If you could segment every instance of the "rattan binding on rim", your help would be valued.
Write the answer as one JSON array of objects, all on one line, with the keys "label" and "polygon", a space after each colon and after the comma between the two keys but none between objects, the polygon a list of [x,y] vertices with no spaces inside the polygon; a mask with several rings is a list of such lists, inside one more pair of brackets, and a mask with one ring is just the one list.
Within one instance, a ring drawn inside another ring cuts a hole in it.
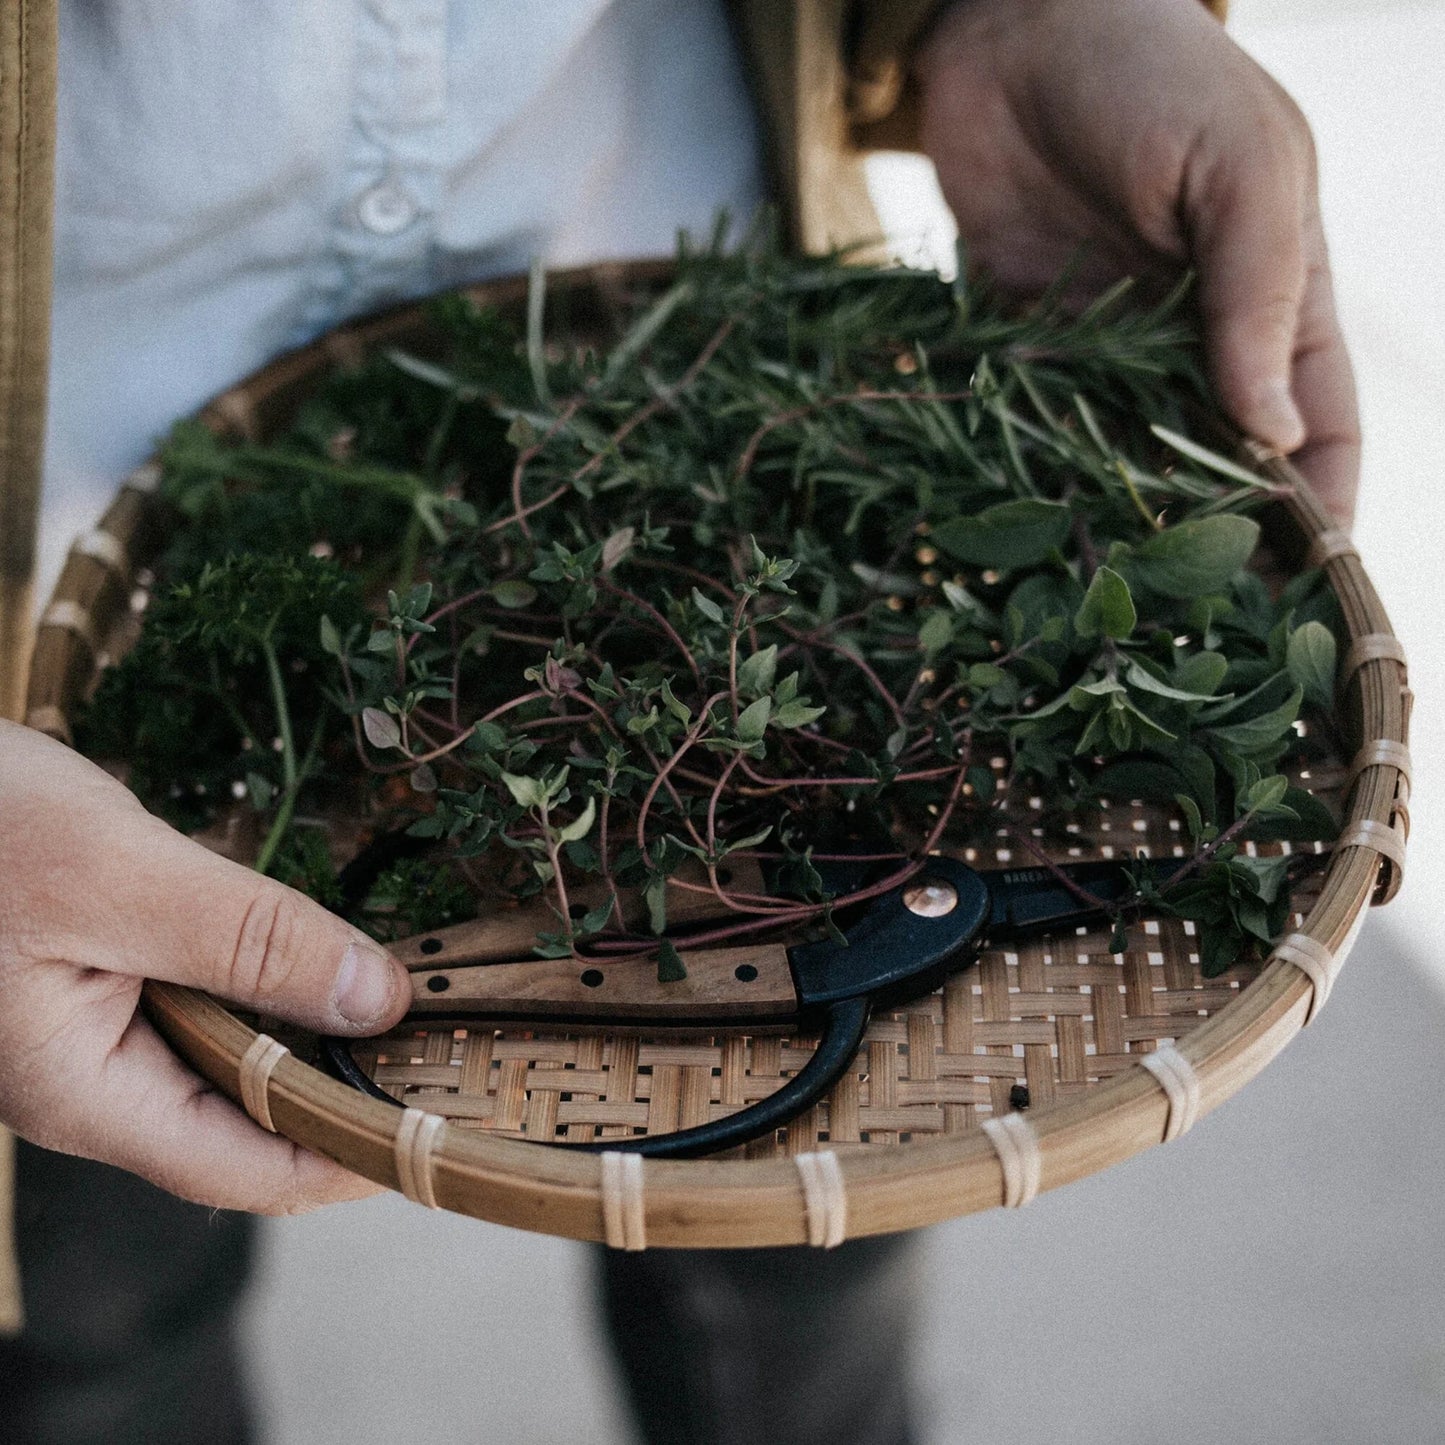
[{"label": "rattan binding on rim", "polygon": [[1038,1139],[1032,1127],[1023,1114],[1015,1112],[994,1117],[985,1121],[982,1127],[997,1152],[1003,1176],[1003,1208],[1020,1208],[1032,1201],[1039,1191],[1042,1168],[1042,1159]]},{"label": "rattan binding on rim", "polygon": [[435,1153],[447,1123],[442,1117],[416,1108],[404,1108],[397,1126],[394,1141],[394,1159],[399,1188],[405,1197],[428,1208],[438,1208],[435,1187]]},{"label": "rattan binding on rim", "polygon": [[1171,1142],[1192,1127],[1198,1116],[1202,1089],[1198,1075],[1185,1055],[1172,1044],[1165,1044],[1141,1059],[1141,1064],[1158,1079],[1170,1105],[1161,1142]]},{"label": "rattan binding on rim", "polygon": [[602,1208],[606,1243],[609,1247],[629,1252],[639,1252],[646,1248],[645,1196],[644,1189],[644,1159],[639,1154],[610,1151],[600,1155]]},{"label": "rattan binding on rim", "polygon": [[794,1160],[799,1173],[803,1189],[809,1245],[830,1250],[842,1243],[847,1237],[847,1197],[846,1182],[835,1150],[801,1153]]},{"label": "rattan binding on rim", "polygon": [[1324,1005],[1332,988],[1339,961],[1332,951],[1307,934],[1294,932],[1275,944],[1272,953],[1273,957],[1295,965],[1310,979],[1312,986],[1310,1004],[1303,1023],[1309,1024]]},{"label": "rattan binding on rim", "polygon": [[[376,1079],[407,1107],[398,1109],[357,1094],[293,1055],[271,1061],[258,1088],[259,1032],[214,999],[170,984],[147,984],[147,1009],[171,1044],[201,1073],[284,1134],[414,1198],[494,1221],[628,1248],[805,1244],[908,1228],[1032,1197],[1176,1135],[1254,1076],[1320,1008],[1371,900],[1384,901],[1399,887],[1409,785],[1408,692],[1401,650],[1357,553],[1283,461],[1267,468],[1289,496],[1275,511],[1271,536],[1280,555],[1325,568],[1350,634],[1338,713],[1353,761],[1320,768],[1305,784],[1343,800],[1347,839],[1269,962],[1202,979],[1188,929],[1173,919],[1138,927],[1120,960],[1097,933],[983,958],[928,999],[874,1021],[855,1069],[814,1113],[735,1158],[647,1162],[632,1154],[539,1149],[519,1136],[603,1140],[641,1128],[675,1128],[753,1100],[805,1060],[808,1041],[728,1036],[703,1042],[488,1029],[435,1029],[374,1044]],[[138,625],[131,598],[159,541],[155,467],[129,476],[96,528],[117,541],[72,551],[54,595],[52,621],[37,638],[27,718],[61,739],[101,660],[124,650]],[[354,359],[394,345],[426,354],[429,333],[420,307],[358,323],[266,368],[202,414],[214,428],[264,437],[287,419],[338,356]],[[615,315],[621,295],[666,277],[666,265],[604,266],[553,278],[548,296],[580,315]],[[1142,847],[1157,857],[1183,851],[1161,818],[1123,802],[1104,814],[1104,852]],[[515,310],[525,303],[525,277],[470,288],[477,300]],[[1186,1041],[1190,1076],[1157,1061]]]},{"label": "rattan binding on rim", "polygon": [[1306,552],[1305,565],[1311,568],[1320,567],[1338,558],[1350,558],[1358,563],[1360,554],[1353,541],[1347,533],[1335,528],[1329,528],[1317,534],[1312,540]]},{"label": "rattan binding on rim", "polygon": [[269,1098],[270,1079],[280,1061],[290,1052],[286,1047],[265,1033],[259,1033],[251,1045],[242,1056],[238,1068],[238,1085],[241,1103],[246,1112],[258,1125],[272,1133],[278,1132],[271,1113]]}]

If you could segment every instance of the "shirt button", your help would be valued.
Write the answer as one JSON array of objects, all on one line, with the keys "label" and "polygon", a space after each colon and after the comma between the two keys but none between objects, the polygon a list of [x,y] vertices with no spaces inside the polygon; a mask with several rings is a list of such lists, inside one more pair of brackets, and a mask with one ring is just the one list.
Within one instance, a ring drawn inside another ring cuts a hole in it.
[{"label": "shirt button", "polygon": [[397,234],[413,223],[418,213],[417,205],[405,188],[395,181],[383,181],[364,192],[357,201],[357,215],[361,224],[374,234],[386,236]]}]

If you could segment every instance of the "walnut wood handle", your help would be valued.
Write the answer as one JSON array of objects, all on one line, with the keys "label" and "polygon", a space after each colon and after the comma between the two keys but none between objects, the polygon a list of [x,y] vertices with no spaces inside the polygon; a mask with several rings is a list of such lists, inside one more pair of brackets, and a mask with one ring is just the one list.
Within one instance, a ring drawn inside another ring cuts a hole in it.
[{"label": "walnut wood handle", "polygon": [[596,1023],[655,1023],[659,1026],[783,1022],[797,1017],[798,1003],[785,948],[778,944],[685,951],[686,979],[659,984],[654,958],[633,956],[594,960],[562,959],[477,965],[469,961],[438,966],[439,952],[425,969],[413,968],[413,1015],[500,1018],[568,1019]]},{"label": "walnut wood handle", "polygon": [[[510,902],[483,903],[480,915],[474,920],[406,938],[389,945],[390,951],[409,969],[433,970],[443,963],[503,963],[530,958],[539,933],[558,931],[557,915],[544,900],[536,899],[520,905]],[[719,916],[718,899],[711,893],[673,885],[667,889],[668,921],[673,926]],[[755,864],[740,860],[727,886],[744,893],[759,893],[764,889],[761,874]],[[627,926],[644,935],[648,932],[646,911],[639,894],[634,891],[623,896]],[[593,908],[607,897],[601,889],[574,890],[574,902],[581,908]],[[679,874],[683,881],[705,882],[706,876],[700,869]]]}]

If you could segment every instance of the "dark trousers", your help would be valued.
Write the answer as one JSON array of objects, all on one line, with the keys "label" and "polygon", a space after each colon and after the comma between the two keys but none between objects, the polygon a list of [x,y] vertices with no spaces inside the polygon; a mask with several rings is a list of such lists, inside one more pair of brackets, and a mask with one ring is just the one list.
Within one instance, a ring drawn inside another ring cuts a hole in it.
[{"label": "dark trousers", "polygon": [[0,1441],[16,1445],[237,1445],[254,1439],[235,1341],[233,1310],[246,1281],[254,1226],[252,1218],[186,1204],[121,1171],[17,1143],[15,1208],[27,1326],[17,1340],[0,1339]]},{"label": "dark trousers", "polygon": [[[246,1279],[255,1222],[247,1217],[185,1204],[122,1172],[19,1143],[17,1159],[17,1215],[27,1326],[17,1340],[0,1340],[0,1441],[10,1445],[236,1445],[256,1440],[236,1349],[233,1313]],[[894,1236],[819,1250],[596,1252],[603,1311],[644,1439],[652,1445],[745,1445],[782,1440],[798,1445],[903,1445],[909,1440],[907,1374],[916,1252],[912,1236]]]}]

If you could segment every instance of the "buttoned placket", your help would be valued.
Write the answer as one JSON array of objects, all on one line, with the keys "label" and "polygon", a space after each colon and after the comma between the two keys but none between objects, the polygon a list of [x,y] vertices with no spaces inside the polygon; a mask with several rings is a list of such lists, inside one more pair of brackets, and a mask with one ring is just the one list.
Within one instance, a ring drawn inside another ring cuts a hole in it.
[{"label": "buttoned placket", "polygon": [[425,282],[443,190],[442,151],[447,113],[449,0],[357,0],[357,36],[352,118],[344,187],[303,328],[312,335],[350,316],[414,294]]}]

